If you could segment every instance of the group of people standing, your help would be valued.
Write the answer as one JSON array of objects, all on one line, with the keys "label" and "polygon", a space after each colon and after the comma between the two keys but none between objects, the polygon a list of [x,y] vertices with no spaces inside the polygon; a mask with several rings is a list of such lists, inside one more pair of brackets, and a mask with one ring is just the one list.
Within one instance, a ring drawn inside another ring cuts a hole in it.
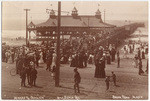
[{"label": "group of people standing", "polygon": [[72,56],[70,67],[74,67],[83,68],[87,67],[88,58],[88,54],[83,51],[79,53],[77,53],[73,55]]},{"label": "group of people standing", "polygon": [[[129,43],[129,44],[124,46],[123,49],[124,53],[123,57],[125,58],[129,58],[129,54],[130,54],[130,58],[132,58],[132,56],[134,56],[133,59],[134,61],[133,62],[134,68],[138,68],[139,69],[138,74],[141,75],[144,73],[146,72],[147,74],[148,72],[148,58],[146,58],[145,54],[146,55],[148,55],[148,45],[144,43]],[[144,72],[142,68],[143,68],[142,61],[142,60],[146,59],[147,59],[147,63],[146,69],[145,72]]]},{"label": "group of people standing", "polygon": [[27,66],[22,68],[20,74],[21,82],[21,86],[24,86],[25,88],[26,84],[26,79],[27,77],[27,81],[28,85],[32,87],[32,86],[36,86],[36,85],[37,71],[35,67],[33,62],[30,62],[30,65]]},{"label": "group of people standing", "polygon": [[124,53],[123,58],[130,58],[129,55],[135,53],[133,54],[138,54],[136,53],[140,54],[138,53],[140,49],[140,53],[142,59],[145,59],[145,54],[148,54],[148,45],[147,44],[137,43],[130,43],[126,45],[124,45],[123,49]]},{"label": "group of people standing", "polygon": [[[139,69],[139,70],[138,74],[141,75],[144,73],[143,69],[141,68],[143,68],[142,61],[144,59],[146,59],[145,56],[146,53],[143,51],[141,53],[141,48],[139,48],[138,47],[137,52],[134,57],[134,67]],[[145,72],[147,73],[148,75],[148,57],[147,59],[147,63]]]},{"label": "group of people standing", "polygon": [[9,60],[9,63],[14,63],[15,61],[16,67],[16,73],[20,75],[21,81],[21,86],[26,86],[26,82],[25,84],[26,78],[27,80],[28,85],[32,86],[36,86],[37,71],[36,68],[39,67],[39,63],[46,63],[47,65],[47,69],[51,71],[55,71],[54,70],[54,69],[52,70],[50,67],[52,63],[53,57],[57,58],[56,57],[53,53],[55,53],[52,47],[48,47],[46,48],[43,46],[34,45],[29,47],[23,46],[17,47],[13,46],[15,47],[5,46],[7,45],[3,46],[2,51],[2,62],[4,62],[8,63]]}]

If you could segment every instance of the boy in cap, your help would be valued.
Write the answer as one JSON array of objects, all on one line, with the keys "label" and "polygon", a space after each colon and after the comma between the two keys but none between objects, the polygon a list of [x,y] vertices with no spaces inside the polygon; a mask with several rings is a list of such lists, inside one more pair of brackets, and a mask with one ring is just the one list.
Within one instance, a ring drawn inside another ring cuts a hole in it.
[{"label": "boy in cap", "polygon": [[114,72],[112,72],[112,76],[114,84],[115,87],[116,85],[116,74],[115,76]]}]

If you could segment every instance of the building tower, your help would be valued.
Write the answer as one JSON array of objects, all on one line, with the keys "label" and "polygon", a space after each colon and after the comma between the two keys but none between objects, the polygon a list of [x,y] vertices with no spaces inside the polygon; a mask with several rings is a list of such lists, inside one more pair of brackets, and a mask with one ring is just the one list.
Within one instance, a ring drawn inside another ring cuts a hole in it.
[{"label": "building tower", "polygon": [[55,12],[53,9],[50,11],[50,18],[55,18],[56,17]]},{"label": "building tower", "polygon": [[102,22],[103,22],[101,18],[101,13],[99,9],[95,12],[95,17],[101,20],[99,21]]},{"label": "building tower", "polygon": [[72,15],[75,19],[78,15],[78,11],[75,6],[72,11]]}]

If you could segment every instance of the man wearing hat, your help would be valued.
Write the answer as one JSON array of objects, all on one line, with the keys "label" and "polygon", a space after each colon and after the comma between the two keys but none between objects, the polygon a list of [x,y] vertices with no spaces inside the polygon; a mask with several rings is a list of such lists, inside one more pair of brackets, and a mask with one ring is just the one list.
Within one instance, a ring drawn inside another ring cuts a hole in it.
[{"label": "man wearing hat", "polygon": [[74,83],[75,81],[74,88],[76,94],[76,89],[78,92],[79,93],[80,93],[79,86],[80,81],[81,83],[81,78],[79,73],[76,67],[74,70],[75,75],[74,73]]}]

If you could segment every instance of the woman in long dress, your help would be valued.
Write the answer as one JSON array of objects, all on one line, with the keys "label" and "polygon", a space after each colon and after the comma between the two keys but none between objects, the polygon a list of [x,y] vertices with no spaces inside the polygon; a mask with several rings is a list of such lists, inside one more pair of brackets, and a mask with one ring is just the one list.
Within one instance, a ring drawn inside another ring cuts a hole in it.
[{"label": "woman in long dress", "polygon": [[83,54],[81,52],[79,55],[79,59],[78,64],[79,62],[79,68],[83,68]]},{"label": "woman in long dress", "polygon": [[142,51],[142,59],[145,59],[145,53],[143,48]]},{"label": "woman in long dress", "polygon": [[95,67],[95,73],[94,77],[96,78],[100,78],[101,73],[100,72],[100,66],[99,59],[96,59],[95,61],[95,65],[96,69]]},{"label": "woman in long dress", "polygon": [[5,54],[7,58],[7,63],[12,63],[11,54],[10,50],[5,53]]},{"label": "woman in long dress", "polygon": [[57,57],[56,53],[53,53],[53,56],[52,63],[51,67],[56,66],[56,57]]},{"label": "woman in long dress", "polygon": [[41,51],[40,53],[40,58],[39,63],[42,64],[44,63],[43,59],[43,55]]},{"label": "woman in long dress", "polygon": [[105,78],[106,74],[105,76],[105,58],[103,56],[100,60],[100,78]]}]

